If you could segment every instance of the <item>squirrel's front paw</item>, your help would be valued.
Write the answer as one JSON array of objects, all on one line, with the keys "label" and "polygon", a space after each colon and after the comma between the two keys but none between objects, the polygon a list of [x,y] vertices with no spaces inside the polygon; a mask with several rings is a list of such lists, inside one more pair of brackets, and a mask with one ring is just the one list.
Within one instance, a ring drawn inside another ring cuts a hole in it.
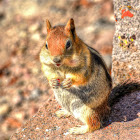
[{"label": "squirrel's front paw", "polygon": [[60,86],[60,82],[59,79],[51,79],[49,82],[49,83],[51,87],[56,89]]},{"label": "squirrel's front paw", "polygon": [[65,78],[61,84],[61,87],[64,88],[70,88],[72,85],[72,80],[70,78],[66,78],[66,80]]}]

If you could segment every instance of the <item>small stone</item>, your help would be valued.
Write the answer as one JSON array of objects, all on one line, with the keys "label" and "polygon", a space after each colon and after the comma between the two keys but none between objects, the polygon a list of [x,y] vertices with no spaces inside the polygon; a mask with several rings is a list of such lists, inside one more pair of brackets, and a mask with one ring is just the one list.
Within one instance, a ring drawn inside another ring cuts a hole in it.
[{"label": "small stone", "polygon": [[30,116],[32,116],[38,111],[38,107],[33,106],[29,111]]},{"label": "small stone", "polygon": [[21,130],[24,131],[26,129],[24,128]]},{"label": "small stone", "polygon": [[66,135],[65,136],[69,134],[69,132],[67,132],[62,135]]},{"label": "small stone", "polygon": [[21,31],[19,34],[19,37],[24,38],[28,35],[27,34],[25,31]]},{"label": "small stone", "polygon": [[38,74],[39,73],[39,69],[37,68],[33,68],[32,71],[34,74]]},{"label": "small stone", "polygon": [[31,39],[35,41],[39,41],[40,39],[40,34],[38,33],[36,33],[32,35],[31,38]]},{"label": "small stone", "polygon": [[44,131],[48,132],[51,130],[49,129],[47,129]]},{"label": "small stone", "polygon": [[9,128],[7,123],[3,123],[1,126],[1,130],[4,132],[7,132]]},{"label": "small stone", "polygon": [[42,95],[42,91],[38,88],[37,88],[33,90],[32,91],[30,97],[30,99],[34,100],[32,99],[37,99],[40,95],[41,93]]},{"label": "small stone", "polygon": [[29,27],[29,32],[31,32],[31,33],[36,31],[40,28],[40,24],[38,23],[36,23],[32,25]]},{"label": "small stone", "polygon": [[41,128],[37,127],[36,130],[39,130]]},{"label": "small stone", "polygon": [[15,118],[20,121],[23,121],[25,117],[25,112],[15,112],[14,117]]},{"label": "small stone", "polygon": [[3,117],[8,114],[11,108],[9,104],[7,103],[3,104],[1,104],[0,107],[0,117]]},{"label": "small stone", "polygon": [[21,105],[22,101],[23,101],[23,97],[21,95],[17,94],[16,96],[15,94],[12,100],[13,105],[16,106]]},{"label": "small stone", "polygon": [[86,26],[85,31],[88,33],[90,33],[95,31],[95,27],[92,25],[87,27]]},{"label": "small stone", "polygon": [[38,11],[38,8],[37,3],[36,3],[33,1],[23,1],[25,2],[21,4],[23,5],[19,8],[21,9],[18,9],[19,14],[27,18],[33,16],[37,15]]},{"label": "small stone", "polygon": [[7,96],[2,96],[0,99],[0,105],[7,103],[8,103],[9,99],[9,97]]}]

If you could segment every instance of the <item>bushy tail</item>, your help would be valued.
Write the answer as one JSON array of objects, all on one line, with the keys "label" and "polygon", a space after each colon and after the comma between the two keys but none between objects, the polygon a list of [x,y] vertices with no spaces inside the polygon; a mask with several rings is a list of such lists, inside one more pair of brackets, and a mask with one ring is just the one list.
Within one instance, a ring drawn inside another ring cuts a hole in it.
[{"label": "bushy tail", "polygon": [[112,89],[111,93],[108,100],[109,106],[113,106],[116,102],[118,102],[120,98],[127,94],[127,95],[131,93],[136,91],[140,91],[140,81],[136,82],[137,81],[127,81],[123,83],[118,85]]}]

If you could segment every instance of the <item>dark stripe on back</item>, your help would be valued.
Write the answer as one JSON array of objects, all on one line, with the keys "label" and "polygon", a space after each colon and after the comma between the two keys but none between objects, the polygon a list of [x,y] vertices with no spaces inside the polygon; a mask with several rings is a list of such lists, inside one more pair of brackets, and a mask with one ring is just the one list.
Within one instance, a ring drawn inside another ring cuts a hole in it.
[{"label": "dark stripe on back", "polygon": [[[112,80],[110,74],[108,73],[106,65],[104,61],[99,53],[99,52],[92,48],[88,46],[89,51],[90,51],[92,56],[94,57],[95,61],[95,63],[99,64],[97,65],[102,65],[103,69],[104,68],[106,75],[107,79],[110,83],[110,87],[112,87]],[[97,54],[96,55],[96,53],[97,53]],[[98,57],[98,55],[99,55],[99,56]]]}]

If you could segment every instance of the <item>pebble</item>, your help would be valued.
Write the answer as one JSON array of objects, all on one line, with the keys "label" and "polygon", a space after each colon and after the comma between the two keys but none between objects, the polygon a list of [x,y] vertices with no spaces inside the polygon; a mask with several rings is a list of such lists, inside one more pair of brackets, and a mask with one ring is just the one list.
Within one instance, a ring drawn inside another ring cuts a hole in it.
[{"label": "pebble", "polygon": [[20,131],[23,131],[27,128],[24,128]]},{"label": "pebble", "polygon": [[23,121],[25,117],[25,112],[15,112],[14,117],[15,118],[19,121]]},{"label": "pebble", "polygon": [[40,95],[41,93],[42,95],[42,91],[38,88],[37,88],[33,90],[32,90],[29,98],[32,100],[37,99]]},{"label": "pebble", "polygon": [[40,129],[41,128],[37,127],[36,130]]},{"label": "pebble", "polygon": [[6,116],[9,112],[11,108],[9,104],[7,103],[3,103],[5,104],[1,104],[0,107],[0,117],[2,117]]},{"label": "pebble", "polygon": [[38,33],[36,33],[32,35],[31,38],[31,39],[35,41],[39,41],[40,39],[40,34]]},{"label": "pebble", "polygon": [[37,68],[33,68],[32,70],[33,74],[37,74],[41,71]]},{"label": "pebble", "polygon": [[40,30],[41,25],[38,23],[36,23],[32,25],[29,27],[29,32],[33,33],[34,32],[38,30],[39,28]]},{"label": "pebble", "polygon": [[23,101],[23,97],[21,95],[17,94],[16,96],[15,94],[12,100],[12,102],[14,106],[18,106],[21,105],[22,101]]},{"label": "pebble", "polygon": [[32,1],[24,1],[24,4],[23,2],[21,7],[20,5],[19,15],[20,14],[25,17],[28,18],[26,17],[30,17],[36,15],[37,15],[38,11],[38,8],[36,3]]},{"label": "pebble", "polygon": [[48,132],[52,130],[51,129],[47,129],[44,131]]},{"label": "pebble", "polygon": [[19,37],[24,38],[28,35],[27,34],[25,31],[21,31],[19,34]]},{"label": "pebble", "polygon": [[84,32],[91,33],[94,31],[95,31],[95,27],[92,25],[89,26],[84,29],[86,31]]},{"label": "pebble", "polygon": [[65,136],[69,134],[69,132],[67,132],[62,135],[66,135]]},{"label": "pebble", "polygon": [[3,104],[7,103],[9,99],[9,97],[7,96],[2,96],[0,99],[0,105]]},{"label": "pebble", "polygon": [[7,132],[9,128],[8,129],[8,124],[7,123],[3,123],[1,126],[1,131],[3,132]]},{"label": "pebble", "polygon": [[32,116],[38,111],[38,107],[33,106],[29,111],[29,115]]}]

